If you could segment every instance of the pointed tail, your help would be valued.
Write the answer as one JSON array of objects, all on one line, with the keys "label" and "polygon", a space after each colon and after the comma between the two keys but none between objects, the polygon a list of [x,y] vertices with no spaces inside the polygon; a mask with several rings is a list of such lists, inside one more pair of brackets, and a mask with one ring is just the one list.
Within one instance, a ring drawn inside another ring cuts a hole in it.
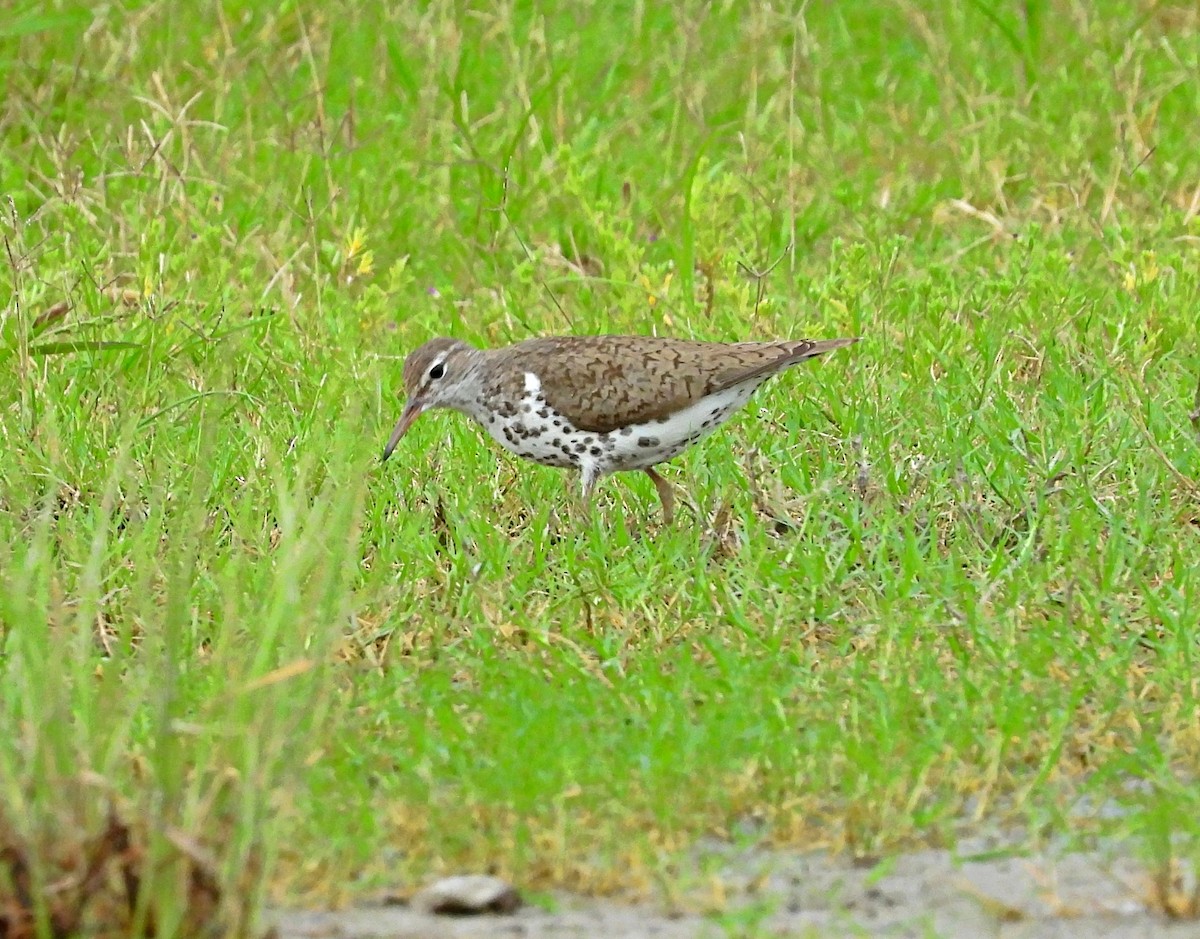
[{"label": "pointed tail", "polygon": [[795,347],[789,357],[789,364],[793,364],[809,358],[821,355],[845,347],[852,345],[860,340],[860,337],[847,337],[825,340],[804,340],[794,343]]},{"label": "pointed tail", "polygon": [[809,347],[804,355],[818,355],[852,345],[860,340],[861,337],[847,337],[825,340],[814,340],[804,343]]}]

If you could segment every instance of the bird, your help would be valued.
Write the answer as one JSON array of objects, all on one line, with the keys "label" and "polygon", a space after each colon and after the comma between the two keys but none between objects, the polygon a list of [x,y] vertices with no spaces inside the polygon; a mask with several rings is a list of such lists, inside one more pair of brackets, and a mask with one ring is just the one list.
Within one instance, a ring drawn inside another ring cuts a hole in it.
[{"label": "bird", "polygon": [[655,468],[713,432],[741,408],[765,381],[796,363],[854,344],[860,337],[813,340],[800,339],[725,343],[642,335],[563,335],[535,338],[498,348],[478,348],[458,338],[433,337],[406,356],[402,377],[407,400],[381,455],[386,462],[421,413],[446,407],[470,415],[507,451],[539,464],[577,470],[582,477],[582,501],[586,508],[600,478],[619,471],[644,471],[655,484],[668,525],[674,518],[674,494],[670,484]]}]

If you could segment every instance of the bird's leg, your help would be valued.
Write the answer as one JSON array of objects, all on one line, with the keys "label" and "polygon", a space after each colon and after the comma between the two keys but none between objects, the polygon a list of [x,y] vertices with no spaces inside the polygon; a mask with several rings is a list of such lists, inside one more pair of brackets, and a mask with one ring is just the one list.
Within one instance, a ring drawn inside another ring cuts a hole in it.
[{"label": "bird's leg", "polygon": [[645,468],[645,472],[654,483],[662,503],[664,522],[669,525],[673,523],[675,498],[673,490],[669,482],[652,467]]},{"label": "bird's leg", "polygon": [[591,519],[591,496],[601,475],[595,464],[585,464],[581,469],[581,476],[582,488],[580,501],[584,520]]}]

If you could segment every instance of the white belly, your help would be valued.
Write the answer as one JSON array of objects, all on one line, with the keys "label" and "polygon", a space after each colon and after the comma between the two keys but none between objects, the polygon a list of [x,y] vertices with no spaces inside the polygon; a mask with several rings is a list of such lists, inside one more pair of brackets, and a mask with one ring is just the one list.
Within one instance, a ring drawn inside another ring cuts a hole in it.
[{"label": "white belly", "polygon": [[662,419],[628,427],[611,433],[612,447],[605,462],[609,465],[601,467],[602,473],[633,469],[644,469],[677,456],[690,446],[708,436],[747,402],[762,380],[756,379],[751,382],[725,390]]}]

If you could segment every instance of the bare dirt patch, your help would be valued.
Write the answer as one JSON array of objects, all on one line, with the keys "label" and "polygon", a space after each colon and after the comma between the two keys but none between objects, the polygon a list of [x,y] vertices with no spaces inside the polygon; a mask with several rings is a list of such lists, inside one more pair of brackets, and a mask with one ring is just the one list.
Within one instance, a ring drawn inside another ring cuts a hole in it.
[{"label": "bare dirt patch", "polygon": [[547,939],[614,937],[669,939],[731,935],[835,937],[943,936],[958,939],[1093,939],[1097,937],[1200,937],[1200,923],[1163,916],[1151,878],[1144,866],[1126,855],[1102,851],[1045,856],[967,858],[942,849],[905,854],[866,868],[826,854],[795,855],[754,850],[739,852],[729,851],[719,875],[728,892],[723,912],[671,914],[656,906],[556,895],[545,906],[528,905],[511,915],[447,919],[400,906],[350,909],[338,912],[279,912],[274,919],[280,939],[391,937],[397,939],[473,939],[508,936]]}]

